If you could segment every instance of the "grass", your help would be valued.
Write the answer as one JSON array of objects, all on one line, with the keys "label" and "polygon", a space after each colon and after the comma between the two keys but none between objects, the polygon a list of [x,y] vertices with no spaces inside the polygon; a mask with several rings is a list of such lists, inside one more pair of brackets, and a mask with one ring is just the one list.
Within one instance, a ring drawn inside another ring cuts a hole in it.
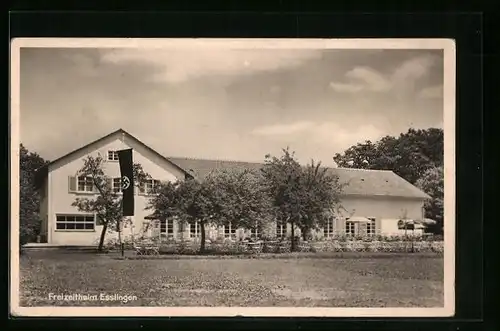
[{"label": "grass", "polygon": [[[367,252],[321,252],[313,253],[309,252],[267,253],[249,254],[245,253],[237,254],[217,254],[211,253],[199,254],[173,254],[145,255],[127,254],[123,257],[117,252],[113,252],[111,256],[115,259],[138,260],[151,260],[182,259],[268,259],[347,259],[353,259],[357,258],[368,259],[382,259],[408,257],[409,253]],[[432,252],[425,252],[412,254],[412,258],[438,258],[443,255]]]},{"label": "grass", "polygon": [[[21,299],[22,306],[187,306],[246,306],[345,307],[443,307],[443,257],[413,254],[376,256],[349,255],[317,258],[255,258],[251,260],[239,258],[216,259],[212,258],[178,258],[146,260],[118,259],[112,255],[99,255],[78,253],[46,252],[29,252],[20,259]],[[69,301],[49,299],[49,294],[113,294],[136,296],[137,300],[126,303],[119,301]]]}]

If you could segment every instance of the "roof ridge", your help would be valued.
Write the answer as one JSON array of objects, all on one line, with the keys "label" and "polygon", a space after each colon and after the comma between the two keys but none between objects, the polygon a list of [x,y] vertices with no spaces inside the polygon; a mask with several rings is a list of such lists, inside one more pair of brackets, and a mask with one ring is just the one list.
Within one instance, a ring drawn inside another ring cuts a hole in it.
[{"label": "roof ridge", "polygon": [[187,160],[204,161],[221,161],[228,162],[243,163],[260,164],[264,164],[264,162],[250,161],[246,161],[231,159],[203,158],[194,157],[176,156],[166,156],[167,159],[183,159]]},{"label": "roof ridge", "polygon": [[333,169],[348,170],[355,171],[378,172],[393,172],[393,170],[381,169],[371,169],[355,168],[337,167],[329,167],[329,169]]},{"label": "roof ridge", "polygon": [[[241,163],[254,164],[265,165],[265,162],[249,161],[245,161],[233,159],[211,158],[185,157],[187,156],[166,156],[167,159],[180,159],[198,161],[207,161],[218,162],[216,161],[225,162]],[[342,170],[356,171],[373,172],[386,172],[393,173],[393,170],[377,169],[368,169],[356,168],[334,167],[320,165],[320,168],[323,168],[335,170],[337,169]],[[310,164],[303,164],[304,167]]]}]

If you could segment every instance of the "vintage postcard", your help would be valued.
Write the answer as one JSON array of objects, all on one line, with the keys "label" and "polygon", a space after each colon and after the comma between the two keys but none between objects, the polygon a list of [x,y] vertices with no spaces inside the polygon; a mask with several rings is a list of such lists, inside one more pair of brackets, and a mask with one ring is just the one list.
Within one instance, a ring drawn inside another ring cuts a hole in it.
[{"label": "vintage postcard", "polygon": [[454,316],[455,300],[455,42],[448,39],[134,39],[36,38],[11,41],[11,270],[10,287],[11,313],[18,316],[238,316],[409,317]]}]

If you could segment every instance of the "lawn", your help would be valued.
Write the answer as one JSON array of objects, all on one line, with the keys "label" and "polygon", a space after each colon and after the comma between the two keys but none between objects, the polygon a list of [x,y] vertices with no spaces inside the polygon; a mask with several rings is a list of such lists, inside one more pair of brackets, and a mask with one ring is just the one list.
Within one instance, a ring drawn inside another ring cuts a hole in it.
[{"label": "lawn", "polygon": [[[118,260],[108,256],[79,253],[30,252],[20,259],[20,274],[21,306],[79,306],[83,305],[130,306],[258,306],[333,307],[443,307],[443,258],[435,256],[421,256],[414,254],[386,257],[359,257],[267,259],[173,259],[139,260]],[[66,301],[48,297],[50,293],[57,295],[66,294],[97,295],[101,293],[124,296],[137,296],[131,302],[90,300],[84,301]]]}]

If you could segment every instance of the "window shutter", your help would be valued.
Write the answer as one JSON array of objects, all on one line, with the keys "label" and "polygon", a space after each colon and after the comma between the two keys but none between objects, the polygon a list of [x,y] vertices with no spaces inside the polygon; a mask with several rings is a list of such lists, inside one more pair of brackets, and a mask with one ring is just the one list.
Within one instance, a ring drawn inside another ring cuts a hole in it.
[{"label": "window shutter", "polygon": [[112,188],[112,183],[113,179],[109,177],[108,178],[107,176],[106,181],[108,188],[112,189],[110,188]]},{"label": "window shutter", "polygon": [[76,192],[77,190],[77,177],[73,176],[69,176],[68,180],[68,184],[69,192]]}]

